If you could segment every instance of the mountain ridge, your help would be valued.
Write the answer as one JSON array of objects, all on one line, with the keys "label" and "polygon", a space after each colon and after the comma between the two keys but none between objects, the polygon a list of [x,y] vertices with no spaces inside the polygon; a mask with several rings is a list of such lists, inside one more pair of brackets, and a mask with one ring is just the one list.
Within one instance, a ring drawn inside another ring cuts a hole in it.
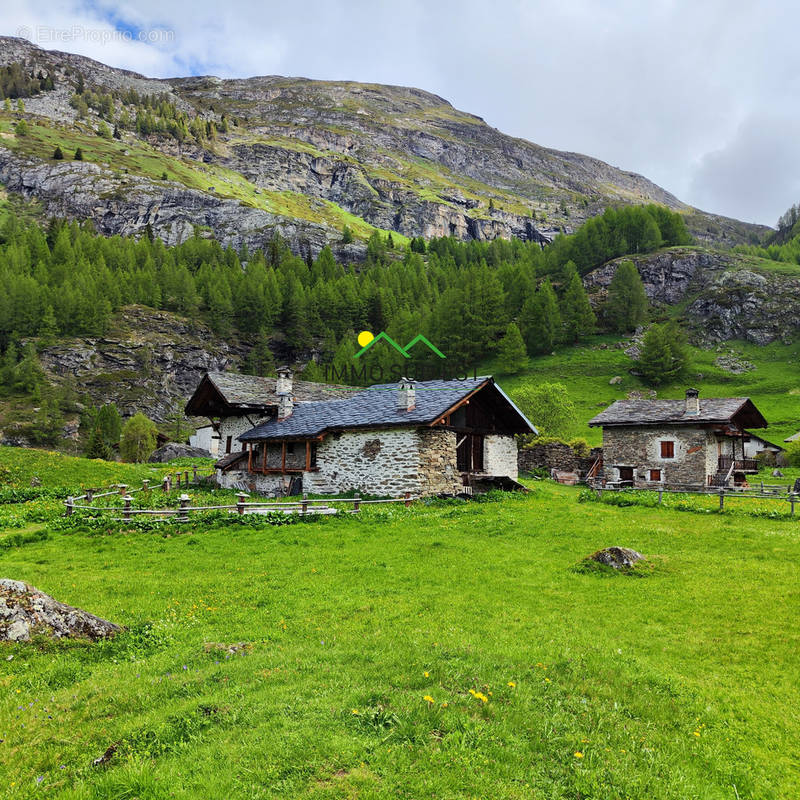
[{"label": "mountain ridge", "polygon": [[[16,115],[5,115],[0,150],[0,182],[27,197],[41,199],[46,213],[93,220],[103,234],[140,234],[148,228],[169,243],[180,242],[200,226],[232,246],[263,247],[277,230],[297,252],[315,255],[327,243],[340,258],[357,259],[365,253],[364,242],[375,229],[409,238],[443,236],[482,240],[514,236],[543,243],[571,230],[610,205],[655,202],[684,213],[690,229],[700,243],[733,244],[757,241],[769,229],[695,210],[645,177],[579,153],[556,150],[504,134],[474,114],[458,110],[443,97],[414,87],[269,76],[223,79],[212,75],[154,79],[78,55],[45,50],[19,38],[0,37],[0,64],[24,62],[29,70],[52,70],[56,89],[24,100],[32,129],[28,142],[10,132]],[[215,136],[205,141],[136,131],[136,121],[144,109],[124,102],[129,91],[161,96],[188,120],[216,126]],[[76,168],[83,184],[78,192],[48,156],[48,147],[62,140],[67,150],[84,149],[86,161]],[[90,92],[112,95],[111,111],[90,108],[82,115],[73,106],[80,77]],[[117,125],[119,149],[95,137],[102,123]],[[353,230],[355,242],[341,241],[345,225]],[[133,122],[122,126],[126,112]]]}]

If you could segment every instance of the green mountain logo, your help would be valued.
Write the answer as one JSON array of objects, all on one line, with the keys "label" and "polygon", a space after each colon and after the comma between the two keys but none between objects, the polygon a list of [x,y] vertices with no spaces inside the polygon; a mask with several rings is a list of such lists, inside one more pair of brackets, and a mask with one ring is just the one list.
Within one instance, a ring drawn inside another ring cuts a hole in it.
[{"label": "green mountain logo", "polygon": [[358,342],[361,348],[355,355],[354,358],[359,358],[381,340],[388,342],[397,352],[405,358],[411,358],[410,351],[417,344],[422,343],[440,358],[445,359],[445,355],[423,335],[419,334],[415,337],[404,347],[397,344],[389,335],[382,331],[376,337],[370,331],[362,331],[358,337]]}]

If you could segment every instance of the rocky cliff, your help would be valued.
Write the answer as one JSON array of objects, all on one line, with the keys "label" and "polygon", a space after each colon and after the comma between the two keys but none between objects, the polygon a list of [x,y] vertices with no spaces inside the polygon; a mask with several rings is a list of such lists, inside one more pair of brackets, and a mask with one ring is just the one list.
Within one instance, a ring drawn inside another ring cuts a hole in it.
[{"label": "rocky cliff", "polygon": [[800,337],[800,270],[766,260],[734,253],[696,248],[672,248],[647,255],[629,257],[610,262],[586,276],[584,282],[596,304],[602,303],[620,260],[632,260],[637,267],[650,301],[657,306],[679,306],[681,316],[696,342],[708,344],[737,339],[765,345],[775,340],[788,343]]},{"label": "rocky cliff", "polygon": [[[502,134],[474,115],[459,111],[438,96],[413,88],[269,77],[229,80],[207,77],[154,80],[70,54],[42,50],[24,40],[0,36],[0,64],[20,62],[54,76],[55,89],[26,100],[27,137],[14,134],[15,113],[0,114],[0,182],[30,198],[40,198],[46,213],[91,220],[106,234],[136,234],[147,227],[172,244],[199,228],[233,245],[263,246],[277,230],[299,251],[315,253],[327,242],[344,258],[357,258],[364,250],[364,241],[374,229],[391,230],[404,237],[451,235],[479,239],[514,236],[545,242],[561,231],[569,231],[610,204],[656,202],[685,212],[692,232],[702,241],[734,243],[758,238],[766,229],[698,212],[643,177],[583,155],[553,150]],[[207,140],[135,133],[135,125],[118,126],[119,139],[97,138],[101,120],[95,109],[82,114],[69,103],[80,78],[90,92],[115,92],[113,108],[103,112],[112,126],[126,114],[133,121],[141,111],[122,96],[129,90],[158,97],[192,120],[218,124],[219,134]],[[68,154],[81,146],[86,162],[58,162],[50,160],[56,143]],[[357,241],[345,246],[340,232],[348,224]]]}]

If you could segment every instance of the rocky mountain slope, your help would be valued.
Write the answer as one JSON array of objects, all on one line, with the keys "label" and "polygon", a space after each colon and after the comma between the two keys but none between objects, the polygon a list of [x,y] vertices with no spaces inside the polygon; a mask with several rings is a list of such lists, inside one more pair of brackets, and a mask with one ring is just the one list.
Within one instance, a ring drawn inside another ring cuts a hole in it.
[{"label": "rocky mountain slope", "polygon": [[[278,230],[298,252],[316,252],[328,242],[340,257],[357,258],[374,229],[391,230],[401,237],[454,235],[467,240],[513,236],[545,242],[561,231],[568,232],[610,204],[656,202],[684,212],[691,231],[699,241],[730,244],[758,239],[767,229],[696,211],[643,177],[583,155],[552,150],[502,134],[480,118],[457,110],[441,97],[413,88],[275,77],[223,80],[212,77],[153,80],[75,55],[43,50],[20,38],[0,37],[0,64],[24,63],[27,69],[52,76],[56,87],[26,100],[25,114],[0,112],[0,184],[41,202],[46,213],[93,221],[104,234],[135,234],[149,228],[169,243],[179,242],[198,229],[236,246],[262,247]],[[130,89],[172,107],[168,112],[216,129],[207,138],[137,131],[137,119],[147,110],[129,102]],[[113,95],[111,107],[81,109],[74,96],[78,90]],[[120,138],[102,138],[101,114]],[[19,136],[14,126],[21,116],[29,123],[28,133]],[[341,241],[344,225],[352,229],[355,242]],[[56,145],[65,152],[65,161],[51,160]],[[84,161],[68,160],[78,146],[84,151]]]},{"label": "rocky mountain slope", "polygon": [[596,304],[601,302],[621,260],[633,260],[640,273],[649,299],[655,306],[670,307],[669,313],[678,313],[696,343],[711,344],[736,339],[764,345],[776,341],[790,343],[800,337],[800,305],[796,302],[800,292],[800,268],[746,255],[694,247],[676,247],[641,256],[631,256],[609,262],[585,277],[584,282]]}]

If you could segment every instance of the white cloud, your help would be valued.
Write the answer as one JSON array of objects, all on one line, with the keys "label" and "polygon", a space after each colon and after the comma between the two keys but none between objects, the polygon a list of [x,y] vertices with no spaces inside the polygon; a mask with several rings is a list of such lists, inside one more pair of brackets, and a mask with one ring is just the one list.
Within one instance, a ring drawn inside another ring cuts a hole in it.
[{"label": "white cloud", "polygon": [[[756,6],[744,0],[654,0],[647,4],[625,0],[564,0],[560,3],[502,0],[491,4],[477,0],[348,0],[298,0],[294,3],[196,0],[191,6],[171,0],[56,0],[46,5],[32,0],[5,0],[2,30],[12,35],[19,25],[110,30],[120,26],[137,31],[165,30],[174,33],[173,42],[93,41],[88,39],[42,45],[86,54],[101,61],[159,77],[208,73],[224,77],[272,74],[415,85],[444,96],[461,109],[478,114],[505,132],[553,147],[584,152],[647,176],[687,201],[720,213],[744,213],[756,221],[774,222],[775,206],[798,201],[784,174],[740,169],[735,159],[758,157],[759,149],[776,146],[768,124],[755,125],[770,109],[786,109],[789,121],[800,119],[793,100],[800,77],[800,49],[795,46],[800,6],[772,0]],[[740,176],[721,191],[725,169]]]}]

